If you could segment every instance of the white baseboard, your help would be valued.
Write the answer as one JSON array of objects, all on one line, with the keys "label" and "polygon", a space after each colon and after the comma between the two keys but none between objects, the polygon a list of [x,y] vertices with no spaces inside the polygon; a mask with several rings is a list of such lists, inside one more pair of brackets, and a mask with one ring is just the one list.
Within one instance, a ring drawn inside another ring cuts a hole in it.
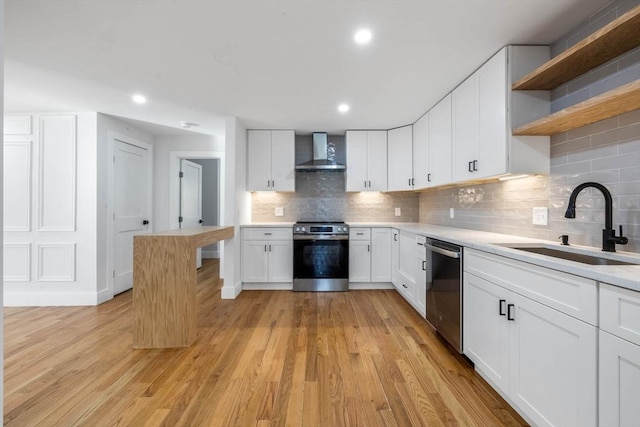
[{"label": "white baseboard", "polygon": [[243,290],[293,290],[293,285],[291,281],[287,283],[242,283]]},{"label": "white baseboard", "polygon": [[108,288],[98,291],[97,296],[97,303],[98,305],[110,300],[115,296],[113,294]]},{"label": "white baseboard", "polygon": [[96,306],[101,297],[95,292],[78,293],[62,292],[13,292],[5,290],[3,305],[9,307],[29,307],[52,306]]},{"label": "white baseboard", "polygon": [[221,299],[236,299],[238,295],[242,292],[243,288],[242,284],[241,282],[237,282],[234,286],[226,286],[226,281],[223,281],[223,286],[221,289]]},{"label": "white baseboard", "polygon": [[349,290],[378,290],[391,289],[395,289],[392,283],[388,282],[380,282],[364,283],[366,282],[361,283],[357,283],[349,282]]}]

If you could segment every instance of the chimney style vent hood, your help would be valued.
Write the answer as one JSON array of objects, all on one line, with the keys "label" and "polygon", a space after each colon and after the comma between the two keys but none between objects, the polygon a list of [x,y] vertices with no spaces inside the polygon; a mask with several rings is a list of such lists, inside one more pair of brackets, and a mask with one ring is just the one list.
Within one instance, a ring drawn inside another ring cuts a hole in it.
[{"label": "chimney style vent hood", "polygon": [[312,134],[313,138],[313,160],[295,166],[295,170],[305,170],[309,171],[320,170],[346,170],[346,165],[336,163],[335,158],[335,152],[331,156],[329,152],[329,146],[327,133],[316,132]]}]

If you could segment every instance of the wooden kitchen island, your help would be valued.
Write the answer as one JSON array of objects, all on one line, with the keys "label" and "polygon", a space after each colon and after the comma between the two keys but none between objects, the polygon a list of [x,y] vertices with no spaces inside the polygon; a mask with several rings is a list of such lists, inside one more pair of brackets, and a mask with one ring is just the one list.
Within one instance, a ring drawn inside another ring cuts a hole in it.
[{"label": "wooden kitchen island", "polygon": [[134,236],[133,297],[133,348],[160,348],[187,347],[193,344],[197,335],[196,318],[197,314],[196,293],[197,272],[196,265],[196,249],[234,236],[234,226],[203,226]]}]

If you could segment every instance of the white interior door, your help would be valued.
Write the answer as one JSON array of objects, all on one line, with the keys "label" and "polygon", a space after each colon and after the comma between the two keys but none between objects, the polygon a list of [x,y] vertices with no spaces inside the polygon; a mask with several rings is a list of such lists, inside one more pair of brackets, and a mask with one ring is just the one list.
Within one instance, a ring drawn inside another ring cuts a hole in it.
[{"label": "white interior door", "polygon": [[151,211],[149,194],[151,190],[150,186],[151,160],[148,150],[114,139],[114,168],[115,172],[114,211],[115,248],[114,261],[114,295],[132,288],[133,280],[133,235],[146,233],[150,230],[149,223],[149,215]]},{"label": "white interior door", "polygon": [[[180,228],[200,227],[202,223],[202,166],[186,159],[181,159],[180,192],[180,212],[179,216]],[[201,248],[197,249],[197,268],[200,268],[202,264],[202,257]]]}]

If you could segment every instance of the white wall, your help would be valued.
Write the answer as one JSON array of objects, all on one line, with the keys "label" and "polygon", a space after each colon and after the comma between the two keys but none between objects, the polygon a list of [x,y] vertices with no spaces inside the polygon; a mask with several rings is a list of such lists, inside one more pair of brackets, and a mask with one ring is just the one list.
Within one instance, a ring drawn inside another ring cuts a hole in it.
[{"label": "white wall", "polygon": [[229,117],[226,121],[225,150],[225,167],[223,171],[225,178],[225,188],[223,217],[220,222],[224,225],[235,226],[235,237],[224,241],[223,252],[223,262],[221,266],[221,274],[224,278],[224,284],[222,290],[222,299],[233,299],[242,291],[241,278],[241,242],[239,225],[251,222],[251,200],[250,193],[246,191],[246,160],[247,152],[246,129],[236,117]]},{"label": "white wall", "polygon": [[[10,198],[12,203],[5,202],[3,213],[4,304],[10,306],[77,305],[95,305],[97,301],[96,273],[97,267],[97,238],[96,227],[97,205],[97,113],[72,113],[38,114],[21,113],[5,116],[4,138],[5,156],[4,174],[11,168],[11,187],[4,188],[3,199]],[[19,186],[25,188],[24,192],[10,191]],[[22,167],[16,168],[16,162],[22,162]]]},{"label": "white wall", "polygon": [[[3,0],[0,0],[0,99],[4,100],[3,95],[4,94],[3,87],[4,79],[3,72],[4,68],[3,63],[3,26],[4,4]],[[4,366],[3,324],[3,296],[4,286],[2,272],[3,267],[0,263],[0,366]],[[2,209],[2,193],[3,184],[2,186],[3,154],[0,149],[0,224],[3,224]],[[0,402],[4,402],[3,387],[0,387]],[[3,238],[0,234],[0,260],[2,253],[2,246]],[[4,104],[3,101],[0,105],[0,117],[3,117],[3,108]],[[0,384],[4,384],[3,377],[3,368],[0,372]],[[3,405],[0,405],[0,420],[3,420]],[[3,123],[0,123],[0,131],[2,131]]]}]

